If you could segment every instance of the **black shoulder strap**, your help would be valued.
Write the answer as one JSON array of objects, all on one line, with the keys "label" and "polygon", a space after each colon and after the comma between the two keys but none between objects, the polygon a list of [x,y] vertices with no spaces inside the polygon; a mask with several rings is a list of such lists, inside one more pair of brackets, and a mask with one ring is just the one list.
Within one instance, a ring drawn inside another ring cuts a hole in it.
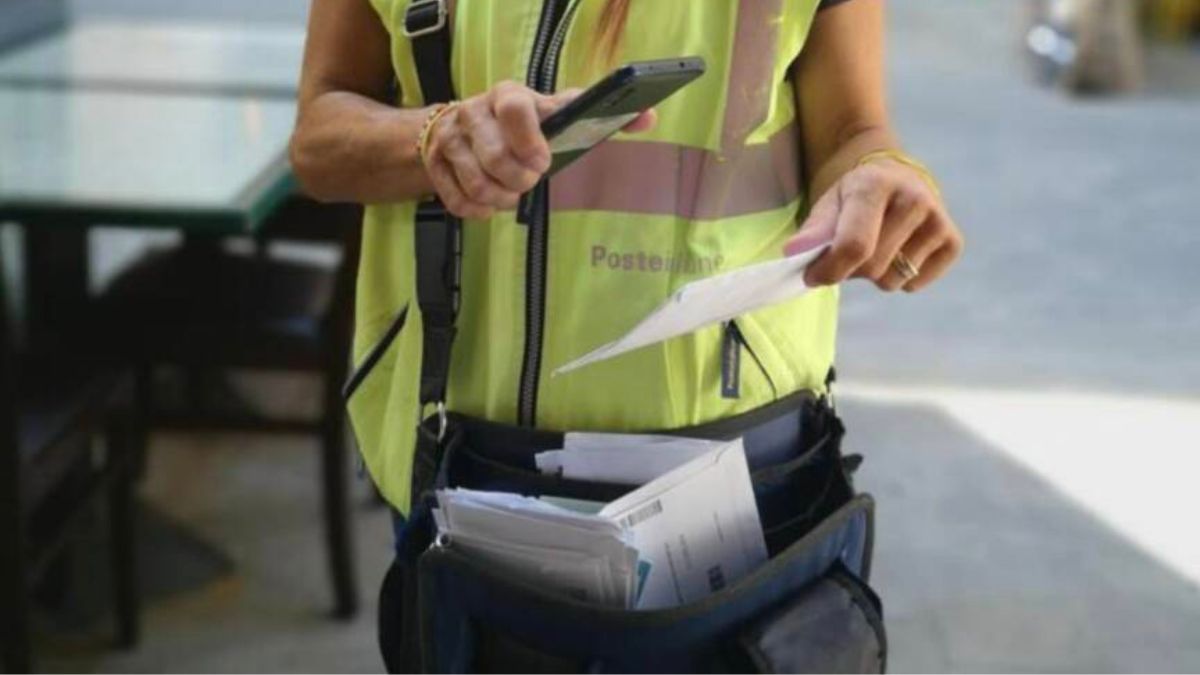
[{"label": "black shoulder strap", "polygon": [[[460,301],[461,237],[461,221],[449,213],[437,199],[422,202],[418,207],[415,224],[416,289],[423,327],[423,349],[420,380],[420,402],[423,408],[430,404],[444,405],[449,372],[451,350],[456,334],[456,319]],[[450,102],[455,98],[450,68],[451,53],[449,16],[445,0],[415,0],[408,6],[405,17],[405,34],[411,39],[414,58],[425,104]]]},{"label": "black shoulder strap", "polygon": [[450,69],[451,56],[450,23],[446,0],[413,0],[406,10],[404,32],[411,40],[413,53],[424,100],[427,105],[450,102],[454,97],[453,84]]}]

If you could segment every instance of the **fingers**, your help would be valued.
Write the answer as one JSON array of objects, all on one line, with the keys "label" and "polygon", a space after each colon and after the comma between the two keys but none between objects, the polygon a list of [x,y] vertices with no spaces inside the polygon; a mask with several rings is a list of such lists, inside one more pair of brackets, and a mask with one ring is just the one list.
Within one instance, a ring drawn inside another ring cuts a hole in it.
[{"label": "fingers", "polygon": [[441,159],[435,159],[428,164],[427,169],[431,181],[444,206],[454,215],[461,218],[483,219],[490,218],[495,211],[491,207],[473,202],[468,198],[459,185],[455,174],[449,163]]},{"label": "fingers", "polygon": [[947,244],[935,252],[927,261],[919,276],[905,285],[904,290],[910,293],[918,292],[942,277],[959,256],[959,252],[951,245]]},{"label": "fingers", "polygon": [[895,262],[902,249],[906,257],[918,268],[921,263],[911,255],[914,235],[928,219],[931,211],[931,205],[910,195],[898,194],[893,201],[893,205],[889,208],[879,243],[871,260],[858,271],[857,275],[871,280],[882,290],[890,292],[897,290],[907,281],[896,268]]},{"label": "fingers", "polygon": [[551,156],[549,146],[540,129],[539,103],[547,105],[541,100],[547,98],[515,83],[504,83],[491,90],[491,111],[498,122],[502,139],[514,156],[528,168],[540,174],[549,169]]},{"label": "fingers", "polygon": [[469,151],[473,154],[488,177],[500,185],[504,190],[521,194],[531,189],[540,178],[540,174],[519,160],[510,150],[489,105],[478,104],[476,105],[464,105],[458,117],[460,132],[469,140]]},{"label": "fingers", "polygon": [[535,94],[535,100],[539,121],[548,117],[578,97],[584,90],[577,88],[568,88],[549,95]]},{"label": "fingers", "polygon": [[816,203],[797,233],[786,242],[784,248],[785,255],[791,256],[805,252],[831,241],[835,233],[840,206],[840,195],[838,189],[831,189]]},{"label": "fingers", "polygon": [[901,252],[918,271],[917,277],[907,278],[898,271],[893,264],[897,257],[892,257],[887,270],[876,282],[877,286],[886,291],[904,290],[911,293],[922,289],[942,276],[959,256],[963,247],[962,237],[944,212],[935,209],[903,245]]},{"label": "fingers", "polygon": [[658,115],[656,109],[650,109],[643,112],[636,118],[624,127],[623,131],[629,133],[644,133],[652,130],[658,125]]},{"label": "fingers", "polygon": [[430,159],[427,163],[427,170],[437,192],[443,203],[450,212],[461,218],[489,218],[496,208],[501,207],[508,202],[506,191],[485,175],[475,157],[465,143],[460,127],[462,118],[458,110],[444,115],[430,133]]},{"label": "fingers", "polygon": [[485,173],[504,190],[518,196],[530,190],[537,184],[541,177],[540,173],[531,169],[510,152],[508,148],[496,134],[479,134],[471,136],[471,151]]},{"label": "fingers", "polygon": [[839,184],[841,203],[832,246],[807,269],[805,280],[809,286],[830,285],[840,283],[854,274],[874,256],[893,188],[886,172],[869,165],[847,174]]},{"label": "fingers", "polygon": [[930,256],[942,244],[942,237],[931,227],[926,223],[916,229],[911,236],[893,256],[888,260],[887,267],[875,280],[877,287],[888,292],[898,290],[914,279],[906,278],[896,267],[896,261],[901,253],[920,272]]},{"label": "fingers", "polygon": [[914,261],[920,270],[918,277],[905,284],[904,290],[911,293],[922,290],[942,277],[955,262],[960,258],[965,246],[964,238],[956,227],[944,213],[938,213],[929,221],[929,226],[934,232],[922,246],[922,250],[914,252],[914,256],[924,253],[925,257],[919,262]]},{"label": "fingers", "polygon": [[479,159],[465,141],[461,137],[453,140],[443,148],[443,156],[450,162],[462,192],[473,202],[500,208],[512,208],[516,206],[520,193],[510,190],[493,179],[484,169]]},{"label": "fingers", "polygon": [[[817,203],[802,228],[785,246],[785,253],[794,254],[820,244],[829,234],[833,222],[833,239],[830,249],[814,262],[805,273],[808,285],[837,284],[850,277],[870,278],[881,290],[915,292],[938,280],[960,256],[964,246],[963,237],[936,195],[913,170],[898,164],[880,163],[862,166],[850,172]],[[907,279],[895,263],[901,253],[919,271],[915,277]]]},{"label": "fingers", "polygon": [[426,161],[431,181],[448,209],[457,216],[471,218],[488,218],[498,209],[511,209],[517,205],[520,195],[533,188],[550,165],[549,147],[540,130],[539,106],[559,105],[573,94],[566,92],[558,97],[546,97],[516,83],[506,81],[485,94],[465,100],[439,118],[430,135]]}]

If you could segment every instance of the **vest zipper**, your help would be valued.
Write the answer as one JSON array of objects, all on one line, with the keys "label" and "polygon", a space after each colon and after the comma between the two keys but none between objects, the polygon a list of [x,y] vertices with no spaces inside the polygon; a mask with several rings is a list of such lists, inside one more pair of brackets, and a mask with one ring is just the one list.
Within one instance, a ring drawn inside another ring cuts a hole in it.
[{"label": "vest zipper", "polygon": [[[542,180],[519,206],[520,220],[529,226],[527,232],[525,346],[518,398],[518,423],[523,426],[536,426],[538,385],[540,376],[544,325],[547,245],[549,222],[549,189],[547,180]],[[571,0],[545,0],[540,19],[527,77],[527,86],[541,93],[552,93],[555,87],[558,59],[571,18],[578,3]]]}]

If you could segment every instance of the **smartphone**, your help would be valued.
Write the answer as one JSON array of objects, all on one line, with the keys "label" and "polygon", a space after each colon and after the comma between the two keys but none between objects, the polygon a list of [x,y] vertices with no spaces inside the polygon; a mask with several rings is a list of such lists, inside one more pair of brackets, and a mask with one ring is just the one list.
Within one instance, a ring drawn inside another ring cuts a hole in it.
[{"label": "smartphone", "polygon": [[552,166],[546,175],[552,175],[580,157],[593,147],[618,132],[641,113],[653,107],[702,75],[706,67],[705,61],[699,57],[678,58],[630,63],[619,68],[542,122],[541,129],[550,144],[552,155]]}]

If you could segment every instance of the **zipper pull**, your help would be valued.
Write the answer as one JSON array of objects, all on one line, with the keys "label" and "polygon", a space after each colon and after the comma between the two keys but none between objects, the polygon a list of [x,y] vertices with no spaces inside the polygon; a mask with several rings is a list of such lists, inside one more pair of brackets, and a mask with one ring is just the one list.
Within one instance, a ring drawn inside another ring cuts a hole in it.
[{"label": "zipper pull", "polygon": [[[534,206],[533,192],[522,194],[517,208],[516,217],[517,224],[528,226],[532,221]],[[538,189],[535,186],[534,190]]]},{"label": "zipper pull", "polygon": [[735,321],[729,321],[724,326],[721,348],[721,397],[727,399],[735,399],[740,398],[740,382],[742,337]]},{"label": "zipper pull", "polygon": [[837,374],[836,367],[831,365],[826,378],[826,393],[825,398],[832,413],[837,414],[837,405],[836,396],[834,390],[837,379]]},{"label": "zipper pull", "polygon": [[533,222],[535,213],[543,190],[548,189],[548,181],[544,178],[528,192],[522,195],[519,202],[516,213],[516,221],[522,225],[528,226]]}]

